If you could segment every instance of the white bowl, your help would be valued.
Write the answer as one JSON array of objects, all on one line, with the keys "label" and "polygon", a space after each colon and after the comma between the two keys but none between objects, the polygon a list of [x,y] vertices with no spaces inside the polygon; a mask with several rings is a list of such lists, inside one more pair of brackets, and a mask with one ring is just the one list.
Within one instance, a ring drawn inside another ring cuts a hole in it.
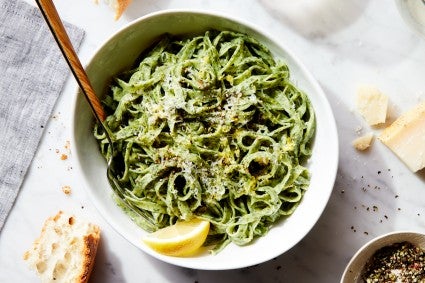
[{"label": "white bowl", "polygon": [[416,246],[422,249],[425,249],[425,234],[417,232],[407,231],[398,231],[385,234],[380,236],[373,239],[361,247],[352,258],[345,268],[343,275],[340,282],[343,283],[359,283],[364,282],[361,278],[362,273],[364,267],[367,262],[373,255],[379,249],[389,245],[406,241],[411,243]]},{"label": "white bowl", "polygon": [[74,112],[74,141],[78,162],[77,166],[85,183],[87,191],[98,210],[116,231],[137,247],[156,258],[175,265],[197,269],[214,270],[222,270],[246,267],[269,260],[280,255],[298,243],[311,229],[315,224],[326,206],[334,184],[338,162],[338,141],[335,121],[329,104],[321,88],[313,77],[293,54],[279,41],[273,39],[264,32],[252,25],[233,18],[208,12],[196,11],[173,11],[159,12],[145,16],[131,23],[119,31],[104,43],[87,66],[87,71],[97,94],[104,94],[112,77],[132,65],[143,49],[150,46],[154,39],[166,32],[173,34],[199,33],[209,29],[234,30],[252,35],[269,47],[275,56],[285,59],[290,68],[293,81],[307,93],[313,105],[317,119],[317,126],[313,154],[307,166],[312,174],[311,184],[301,203],[292,216],[275,224],[266,236],[260,238],[250,245],[241,247],[231,244],[218,254],[213,256],[206,252],[198,256],[181,258],[165,256],[155,252],[142,243],[141,238],[147,233],[134,224],[115,203],[111,197],[112,193],[106,177],[106,164],[98,149],[96,142],[92,134],[93,118],[89,107],[82,94],[76,97]]}]

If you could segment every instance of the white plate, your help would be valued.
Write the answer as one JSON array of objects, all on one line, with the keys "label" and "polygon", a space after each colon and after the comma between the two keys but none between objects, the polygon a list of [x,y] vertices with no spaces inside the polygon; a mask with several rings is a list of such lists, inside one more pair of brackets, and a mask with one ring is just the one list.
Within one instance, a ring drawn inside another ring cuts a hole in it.
[{"label": "white plate", "polygon": [[112,200],[110,188],[106,178],[106,163],[100,154],[95,140],[92,134],[93,118],[87,103],[82,95],[77,96],[74,107],[74,129],[73,144],[75,144],[78,161],[77,168],[84,180],[87,191],[96,207],[108,222],[127,240],[145,252],[163,261],[180,266],[197,269],[214,270],[221,270],[248,267],[275,258],[293,247],[308,233],[318,220],[327,203],[333,188],[338,164],[338,140],[336,126],[332,111],[325,95],[316,81],[297,58],[280,42],[273,40],[264,32],[250,24],[228,17],[208,12],[196,11],[178,11],[174,10],[150,14],[131,23],[122,29],[101,46],[87,66],[87,71],[96,92],[100,95],[107,90],[111,77],[132,65],[143,49],[147,48],[156,37],[166,32],[174,34],[189,33],[198,33],[209,29],[234,30],[249,34],[267,45],[277,57],[283,58],[289,65],[293,81],[307,93],[313,105],[317,119],[317,128],[312,158],[307,165],[312,175],[311,184],[300,205],[290,217],[276,224],[266,236],[260,238],[250,245],[241,247],[231,244],[215,256],[205,253],[199,256],[186,258],[171,257],[158,254],[143,244],[141,238],[146,232],[134,224]]}]

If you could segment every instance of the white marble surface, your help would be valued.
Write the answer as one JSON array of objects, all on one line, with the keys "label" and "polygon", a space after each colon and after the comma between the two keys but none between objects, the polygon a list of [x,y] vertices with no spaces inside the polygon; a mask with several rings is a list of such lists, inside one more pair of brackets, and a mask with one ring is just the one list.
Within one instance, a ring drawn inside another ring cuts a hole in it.
[{"label": "white marble surface", "polygon": [[[149,12],[172,8],[198,8],[227,13],[249,21],[279,37],[298,55],[320,83],[328,97],[336,117],[340,141],[340,165],[332,196],[321,218],[309,234],[297,245],[284,255],[258,266],[224,272],[191,270],[163,263],[134,248],[110,227],[91,204],[75,169],[75,157],[72,150],[68,151],[66,145],[71,136],[71,107],[76,91],[76,82],[70,77],[47,127],[36,156],[27,175],[16,203],[0,236],[0,282],[37,282],[35,275],[22,260],[22,255],[39,233],[44,219],[62,209],[79,214],[101,226],[103,236],[91,282],[223,282],[338,282],[346,264],[357,249],[375,236],[395,230],[413,230],[425,232],[425,172],[412,173],[386,148],[377,140],[366,154],[357,152],[350,146],[359,129],[363,133],[381,130],[369,128],[355,110],[354,98],[358,85],[366,83],[375,85],[390,97],[392,118],[425,98],[425,41],[410,30],[399,16],[394,1],[370,0],[296,0],[134,0],[129,9],[119,21],[114,21],[112,11],[105,5],[95,5],[91,0],[56,0],[56,4],[60,14],[64,19],[84,29],[87,35],[79,53],[84,64],[109,35],[130,21]],[[71,186],[72,193],[68,196],[62,192],[62,186]],[[61,160],[61,154],[68,154],[68,160]]]}]

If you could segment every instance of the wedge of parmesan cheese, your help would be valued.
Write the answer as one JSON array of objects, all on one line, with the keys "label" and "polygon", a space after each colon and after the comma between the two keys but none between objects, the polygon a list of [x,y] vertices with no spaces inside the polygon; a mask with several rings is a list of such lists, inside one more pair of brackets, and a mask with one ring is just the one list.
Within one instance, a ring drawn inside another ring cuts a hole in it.
[{"label": "wedge of parmesan cheese", "polygon": [[373,86],[365,86],[358,87],[357,96],[357,108],[360,113],[369,125],[371,126],[380,124],[385,123],[387,115],[388,103],[388,97],[380,92],[380,90]]},{"label": "wedge of parmesan cheese", "polygon": [[395,153],[408,167],[411,171],[415,172],[420,170],[425,167],[425,101],[403,114],[392,124],[383,131],[378,138],[383,143]]},{"label": "wedge of parmesan cheese", "polygon": [[369,133],[357,138],[353,141],[353,145],[356,149],[361,151],[365,150],[370,147],[371,144],[374,137],[374,135],[373,133]]}]

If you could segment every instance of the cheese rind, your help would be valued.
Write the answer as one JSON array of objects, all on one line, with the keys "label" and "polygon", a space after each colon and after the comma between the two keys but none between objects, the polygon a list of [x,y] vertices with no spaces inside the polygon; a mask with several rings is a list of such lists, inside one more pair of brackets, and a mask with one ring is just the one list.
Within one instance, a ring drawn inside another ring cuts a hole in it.
[{"label": "cheese rind", "polygon": [[380,90],[375,87],[371,86],[360,86],[357,92],[357,108],[360,113],[366,121],[371,126],[380,124],[385,123],[387,115],[388,103],[388,97],[380,92]]},{"label": "cheese rind", "polygon": [[411,171],[416,172],[424,168],[425,166],[425,101],[403,114],[392,124],[383,131],[378,138],[383,143],[395,153],[407,166]]},{"label": "cheese rind", "polygon": [[356,149],[361,151],[365,150],[370,147],[371,144],[374,137],[374,135],[373,133],[369,133],[367,134],[357,138],[353,141],[353,145]]}]

